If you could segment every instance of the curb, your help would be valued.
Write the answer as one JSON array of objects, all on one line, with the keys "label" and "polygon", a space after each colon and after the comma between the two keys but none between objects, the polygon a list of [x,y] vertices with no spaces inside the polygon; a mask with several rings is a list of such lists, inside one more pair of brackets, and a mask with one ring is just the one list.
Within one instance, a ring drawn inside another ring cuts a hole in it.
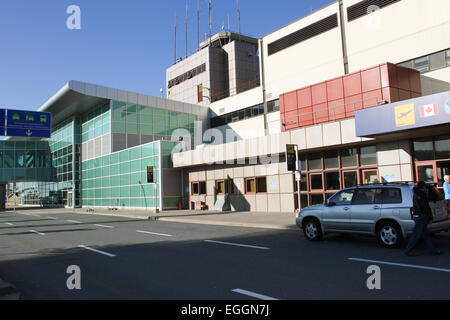
[{"label": "curb", "polygon": [[20,293],[15,286],[6,282],[1,279],[0,280],[0,300],[19,300],[20,294]]}]

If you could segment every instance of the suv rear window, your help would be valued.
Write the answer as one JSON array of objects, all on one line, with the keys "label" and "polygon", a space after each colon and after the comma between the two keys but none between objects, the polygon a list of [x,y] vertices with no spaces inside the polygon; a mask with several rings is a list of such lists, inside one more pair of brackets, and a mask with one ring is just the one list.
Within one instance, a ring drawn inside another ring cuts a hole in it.
[{"label": "suv rear window", "polygon": [[382,203],[385,204],[397,204],[402,203],[402,198],[401,189],[399,188],[384,188],[382,194]]}]

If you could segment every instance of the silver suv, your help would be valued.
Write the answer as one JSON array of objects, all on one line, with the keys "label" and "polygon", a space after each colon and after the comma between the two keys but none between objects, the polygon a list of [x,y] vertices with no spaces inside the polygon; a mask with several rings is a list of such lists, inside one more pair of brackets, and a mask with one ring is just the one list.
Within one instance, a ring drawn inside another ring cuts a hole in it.
[{"label": "silver suv", "polygon": [[[400,247],[406,237],[413,233],[415,223],[412,216],[413,212],[413,189],[415,185],[411,183],[389,183],[360,186],[344,189],[334,195],[322,205],[313,206],[303,209],[296,220],[297,226],[304,231],[306,238],[312,241],[320,241],[326,233],[350,233],[376,236],[383,246],[389,248]],[[449,231],[450,225],[448,202],[443,199],[441,193],[432,185],[428,185],[427,189],[433,216],[433,223],[428,226],[431,232]]]}]

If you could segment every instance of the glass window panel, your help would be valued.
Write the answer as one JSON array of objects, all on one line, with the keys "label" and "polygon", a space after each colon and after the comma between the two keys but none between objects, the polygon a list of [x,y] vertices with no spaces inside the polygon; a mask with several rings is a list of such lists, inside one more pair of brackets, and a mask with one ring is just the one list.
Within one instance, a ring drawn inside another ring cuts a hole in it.
[{"label": "glass window panel", "polygon": [[326,182],[327,190],[340,190],[341,188],[340,173],[338,172],[330,172],[326,173]]},{"label": "glass window panel", "polygon": [[322,194],[312,194],[311,197],[311,203],[312,207],[314,205],[319,205],[324,203],[324,195]]},{"label": "glass window panel", "polygon": [[141,174],[140,172],[138,173],[134,173],[130,175],[130,185],[139,185],[141,182]]},{"label": "glass window panel", "polygon": [[118,176],[114,176],[110,178],[111,187],[112,186],[119,186],[120,182],[120,177]]},{"label": "glass window panel", "polygon": [[414,60],[414,68],[422,73],[424,72],[428,72],[429,70],[429,60],[428,56]]},{"label": "glass window panel", "polygon": [[306,155],[301,155],[299,156],[301,163],[301,171],[307,171],[307,166]]},{"label": "glass window panel", "polygon": [[369,147],[362,147],[361,149],[361,153],[360,157],[361,161],[361,166],[374,165],[376,165],[378,163],[377,156],[377,151],[376,146],[371,146]]},{"label": "glass window panel", "polygon": [[255,179],[247,179],[246,182],[246,193],[256,193],[256,184]]},{"label": "glass window panel", "polygon": [[343,173],[344,181],[343,180],[344,184],[343,187],[346,188],[356,186],[358,183],[358,172],[356,171],[348,171],[350,172],[345,172]]},{"label": "glass window panel", "polygon": [[130,195],[130,189],[127,185],[127,187],[120,187],[120,195],[121,199],[123,197],[129,197]]},{"label": "glass window panel", "polygon": [[339,168],[339,164],[338,151],[329,151],[324,153],[325,163],[325,167],[326,169]]},{"label": "glass window panel", "polygon": [[130,163],[128,162],[124,163],[120,163],[120,174],[125,174],[130,172]]},{"label": "glass window panel", "polygon": [[225,182],[223,181],[220,181],[216,182],[216,194],[225,194]]},{"label": "glass window panel", "polygon": [[445,51],[441,51],[443,52],[440,52],[430,55],[430,70],[435,70],[439,69],[444,68],[447,66],[445,54]]},{"label": "glass window panel", "polygon": [[446,137],[436,138],[435,144],[436,152],[436,159],[440,160],[445,159],[450,159],[450,135]]},{"label": "glass window panel", "polygon": [[316,154],[311,154],[308,156],[309,160],[309,170],[319,170],[323,169],[322,162],[322,154],[320,153],[314,153]]},{"label": "glass window panel", "polygon": [[322,174],[311,174],[310,177],[311,190],[323,190],[323,183]]},{"label": "glass window panel", "polygon": [[379,204],[380,204],[382,200],[382,189],[374,189],[364,188],[362,189],[358,189],[356,190],[352,204],[355,205]]},{"label": "glass window panel", "polygon": [[365,170],[367,171],[363,171],[363,176],[364,184],[368,184],[379,183],[378,178],[378,171],[376,170]]},{"label": "glass window panel", "polygon": [[414,148],[415,160],[417,161],[421,161],[434,160],[433,142],[431,141],[414,141]]},{"label": "glass window panel", "polygon": [[356,167],[357,165],[357,149],[355,148],[349,148],[351,149],[347,149],[341,150],[341,154],[342,164],[343,167]]},{"label": "glass window panel", "polygon": [[256,178],[257,188],[257,192],[260,193],[266,193],[267,191],[267,181],[266,177]]},{"label": "glass window panel", "polygon": [[384,188],[382,192],[382,203],[385,204],[397,204],[402,203],[402,198],[401,189],[397,188]]},{"label": "glass window panel", "polygon": [[350,205],[352,201],[353,195],[355,191],[356,190],[353,189],[349,190],[345,190],[341,192],[330,198],[330,201],[336,203],[336,205]]}]

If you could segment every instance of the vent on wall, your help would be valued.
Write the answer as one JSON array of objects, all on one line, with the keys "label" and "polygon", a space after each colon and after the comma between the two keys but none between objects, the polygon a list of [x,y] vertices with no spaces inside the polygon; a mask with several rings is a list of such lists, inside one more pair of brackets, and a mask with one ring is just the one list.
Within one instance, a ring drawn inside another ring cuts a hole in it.
[{"label": "vent on wall", "polygon": [[361,2],[360,2],[348,8],[347,11],[348,20],[349,22],[371,13],[378,9],[380,9],[389,5],[396,2],[401,1],[399,0],[366,0]]},{"label": "vent on wall", "polygon": [[336,13],[326,18],[310,25],[302,29],[280,39],[268,45],[268,55],[272,55],[280,51],[304,41],[325,32],[338,27],[338,17]]}]

